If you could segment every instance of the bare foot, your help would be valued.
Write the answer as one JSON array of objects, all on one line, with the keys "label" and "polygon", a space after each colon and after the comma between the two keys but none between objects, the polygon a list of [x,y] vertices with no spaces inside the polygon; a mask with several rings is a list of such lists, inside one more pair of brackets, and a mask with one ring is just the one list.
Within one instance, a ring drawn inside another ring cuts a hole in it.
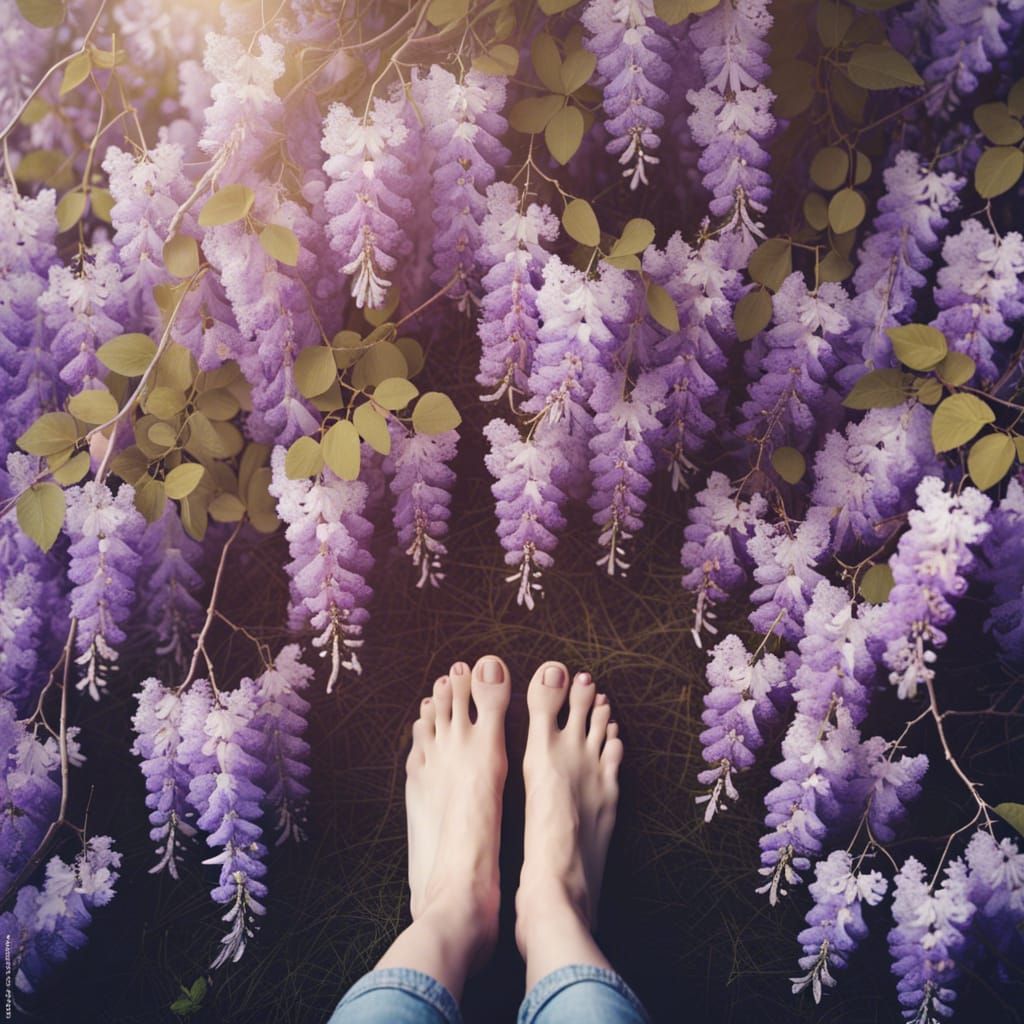
[{"label": "bare foot", "polygon": [[[570,686],[568,671],[561,663],[547,662],[536,671],[528,691],[530,722],[523,770],[526,789],[524,861],[517,898],[517,943],[527,963],[528,985],[565,962],[608,964],[588,934],[594,926],[607,849],[614,825],[618,793],[617,777],[624,750],[606,696],[598,693],[589,673],[578,673]],[[556,718],[568,697],[569,717],[564,728],[559,728]]]},{"label": "bare foot", "polygon": [[[504,722],[510,694],[510,675],[502,660],[492,656],[479,659],[472,671],[461,661],[435,682],[432,696],[422,701],[420,718],[413,725],[413,746],[407,761],[406,801],[409,842],[409,878],[413,921],[429,918],[442,924],[448,939],[459,937],[458,945],[469,950],[471,969],[491,953],[497,934],[500,897],[498,859],[503,788],[507,774]],[[475,722],[470,717],[470,705],[475,706]]]}]

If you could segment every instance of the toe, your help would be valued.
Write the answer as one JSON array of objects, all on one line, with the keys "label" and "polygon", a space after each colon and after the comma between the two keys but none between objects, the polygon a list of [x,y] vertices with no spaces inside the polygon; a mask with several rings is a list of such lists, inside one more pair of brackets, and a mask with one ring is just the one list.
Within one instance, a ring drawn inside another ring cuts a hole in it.
[{"label": "toe", "polygon": [[551,730],[555,729],[557,716],[566,699],[568,688],[568,671],[561,662],[550,661],[542,664],[535,673],[528,688],[527,699],[530,716],[531,730],[536,727]]},{"label": "toe", "polygon": [[471,679],[469,666],[464,662],[459,661],[452,665],[448,677],[451,685],[452,703],[452,718],[455,723],[469,726],[469,704],[471,688]]},{"label": "toe", "polygon": [[450,728],[452,713],[452,688],[448,676],[442,676],[435,681],[432,699],[434,707],[436,728],[438,732],[442,732]]},{"label": "toe", "polygon": [[587,735],[587,745],[599,753],[605,740],[611,713],[611,707],[605,694],[598,693],[595,697],[594,707],[591,713],[589,729]]},{"label": "toe", "polygon": [[590,674],[585,672],[576,673],[571,687],[569,696],[570,710],[566,730],[582,740],[586,731],[587,717],[594,702],[596,689]]},{"label": "toe", "polygon": [[611,722],[607,725],[605,743],[600,756],[600,764],[602,773],[607,781],[614,783],[617,779],[618,771],[623,759],[624,753],[623,743],[619,736],[619,731],[617,723]]},{"label": "toe", "polygon": [[477,711],[477,722],[501,724],[510,700],[510,673],[504,662],[496,656],[488,655],[478,660],[472,671],[471,691]]},{"label": "toe", "polygon": [[432,697],[428,697],[421,700],[420,713],[420,719],[425,723],[425,730],[428,738],[432,738],[435,734],[436,718],[436,712],[434,703]]}]

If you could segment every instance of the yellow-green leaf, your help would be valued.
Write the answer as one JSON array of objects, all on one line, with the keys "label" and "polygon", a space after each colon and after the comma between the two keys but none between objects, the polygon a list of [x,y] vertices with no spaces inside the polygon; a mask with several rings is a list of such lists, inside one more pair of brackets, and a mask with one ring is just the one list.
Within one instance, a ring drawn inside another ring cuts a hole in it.
[{"label": "yellow-green leaf", "polygon": [[156,355],[157,347],[153,340],[147,335],[139,333],[129,333],[120,335],[101,345],[96,354],[101,363],[109,369],[126,377],[136,377],[144,374]]},{"label": "yellow-green leaf", "polygon": [[894,584],[893,573],[888,563],[880,563],[869,568],[860,581],[859,590],[864,599],[873,604],[882,604],[887,600]]},{"label": "yellow-green leaf", "polygon": [[195,540],[200,541],[204,539],[208,525],[208,503],[209,495],[200,489],[182,500],[179,511],[183,529]]},{"label": "yellow-green leaf", "polygon": [[810,168],[810,175],[813,182],[819,187],[827,191],[833,191],[841,186],[847,180],[849,172],[849,157],[847,151],[837,146],[827,146],[818,151],[812,160]]},{"label": "yellow-green leaf", "polygon": [[252,207],[255,197],[253,192],[249,187],[238,184],[230,184],[216,191],[206,202],[200,212],[198,220],[201,227],[211,227],[229,224],[244,218]]},{"label": "yellow-green leaf", "polygon": [[613,245],[609,255],[613,257],[638,254],[642,252],[653,242],[655,235],[655,227],[650,221],[643,218],[634,218],[627,222],[620,237]]},{"label": "yellow-green leaf", "polygon": [[596,56],[587,49],[581,48],[572,51],[567,56],[561,66],[561,78],[563,91],[568,94],[572,94],[588,82],[596,68]]},{"label": "yellow-green leaf", "polygon": [[597,218],[590,204],[585,199],[574,199],[566,207],[562,217],[562,223],[568,235],[580,244],[592,247],[598,246],[600,242],[600,230]]},{"label": "yellow-green leaf", "polygon": [[1006,104],[999,102],[983,104],[975,108],[973,112],[974,121],[989,141],[997,145],[1014,145],[1024,137],[1024,130],[1019,119],[1011,115]]},{"label": "yellow-green leaf", "polygon": [[161,421],[150,423],[146,433],[147,440],[160,449],[166,450],[177,447],[178,441],[178,432],[172,424]]},{"label": "yellow-green leaf", "polygon": [[363,315],[365,320],[374,327],[380,326],[391,320],[394,312],[397,308],[400,300],[400,287],[396,284],[392,284],[386,293],[383,304],[376,307],[363,309]]},{"label": "yellow-green leaf", "polygon": [[993,808],[996,814],[1009,824],[1019,835],[1024,836],[1024,804],[1016,803],[1004,802],[997,805]]},{"label": "yellow-green leaf", "polygon": [[113,197],[107,188],[92,188],[89,192],[89,198],[92,211],[95,216],[107,223],[111,223],[111,213],[114,203]]},{"label": "yellow-green leaf", "polygon": [[395,344],[407,362],[407,375],[410,379],[420,372],[425,364],[425,356],[421,345],[416,339],[409,337],[397,338]]},{"label": "yellow-green leaf", "polygon": [[91,458],[89,452],[83,451],[74,455],[65,463],[51,474],[54,481],[63,486],[68,486],[78,483],[87,473],[91,464]]},{"label": "yellow-green leaf", "polygon": [[777,291],[792,271],[792,252],[790,240],[782,238],[772,238],[761,243],[749,258],[748,271],[752,279],[773,291]]},{"label": "yellow-green leaf", "polygon": [[146,397],[144,405],[146,412],[165,420],[171,419],[184,409],[186,402],[186,396],[181,390],[165,386],[157,386]]},{"label": "yellow-green leaf", "polygon": [[139,448],[134,445],[117,453],[110,462],[110,471],[126,482],[134,485],[148,470],[148,460]]},{"label": "yellow-green leaf", "polygon": [[932,326],[920,324],[909,324],[889,328],[885,331],[892,342],[895,355],[903,365],[913,370],[924,371],[934,368],[944,359],[948,351],[947,342],[942,332]]},{"label": "yellow-green leaf", "polygon": [[646,295],[647,307],[654,320],[667,330],[674,333],[680,329],[680,324],[677,307],[670,294],[661,286],[651,281],[647,286]]},{"label": "yellow-green leaf", "polygon": [[562,95],[550,94],[544,96],[532,97],[518,101],[512,108],[509,115],[509,121],[512,128],[524,134],[537,134],[543,132],[556,113],[562,109],[565,104],[565,99]]},{"label": "yellow-green leaf", "polygon": [[834,49],[840,46],[854,19],[853,11],[847,6],[835,0],[821,0],[817,7],[816,16],[816,25],[819,37],[825,49]]},{"label": "yellow-green leaf", "polygon": [[998,146],[987,148],[978,161],[975,170],[975,186],[979,195],[986,199],[993,198],[1006,192],[1015,186],[1024,172],[1024,152],[1014,146]]},{"label": "yellow-green leaf", "polygon": [[373,393],[374,402],[386,409],[393,411],[401,409],[408,405],[419,393],[417,387],[404,378],[397,377],[384,379],[375,389]]},{"label": "yellow-green leaf", "polygon": [[574,6],[580,1],[578,0],[539,0],[538,5],[543,13],[549,16],[555,15],[569,9]]},{"label": "yellow-green leaf", "polygon": [[862,195],[853,188],[844,188],[835,194],[830,201],[828,209],[829,223],[833,231],[840,234],[853,230],[862,222],[866,214],[866,204]]},{"label": "yellow-green leaf", "polygon": [[356,408],[353,417],[353,422],[358,432],[374,450],[383,455],[389,454],[391,446],[391,439],[386,418],[375,409],[368,402]]},{"label": "yellow-green leaf", "polygon": [[59,26],[64,19],[66,12],[66,6],[64,0],[17,0],[17,6],[22,16],[33,25],[40,28],[53,28]]},{"label": "yellow-green leaf", "polygon": [[870,178],[872,171],[872,165],[870,159],[863,153],[857,150],[855,157],[854,184],[858,185],[862,184]]},{"label": "yellow-green leaf", "polygon": [[288,266],[297,266],[300,248],[298,239],[294,232],[286,226],[274,224],[267,224],[260,233],[259,240],[262,247],[271,257]]},{"label": "yellow-green leaf", "polygon": [[204,414],[198,411],[194,411],[187,420],[188,438],[184,445],[186,451],[201,459],[226,457],[230,454],[226,449],[220,435],[211,422]]},{"label": "yellow-green leaf", "polygon": [[312,437],[304,436],[297,439],[289,448],[286,454],[284,466],[286,477],[290,479],[303,479],[316,475],[323,468],[323,457],[320,445]]},{"label": "yellow-green leaf", "polygon": [[906,399],[901,371],[893,369],[871,370],[861,376],[843,402],[844,407],[854,409],[888,408],[901,405]]},{"label": "yellow-green leaf", "polygon": [[20,182],[47,181],[55,176],[60,168],[67,162],[67,158],[60,150],[48,149],[42,149],[29,152],[22,156],[15,170],[15,179]]},{"label": "yellow-green leaf", "polygon": [[444,26],[458,19],[465,17],[469,9],[469,0],[431,0],[426,13],[427,20],[436,27]]},{"label": "yellow-green leaf", "polygon": [[809,225],[816,231],[823,231],[828,225],[828,200],[818,192],[811,192],[804,198],[803,209],[804,217]]},{"label": "yellow-green leaf", "polygon": [[165,479],[164,485],[167,497],[176,500],[181,500],[193,492],[199,485],[205,473],[204,467],[197,463],[183,463],[170,470]]},{"label": "yellow-green leaf", "polygon": [[164,264],[169,273],[179,278],[189,278],[199,270],[199,249],[196,239],[188,235],[182,234],[176,234],[163,245],[163,258]]},{"label": "yellow-green leaf", "polygon": [[456,428],[461,422],[461,416],[449,397],[441,392],[426,392],[419,400],[413,412],[413,425],[416,432],[426,435],[437,435]]},{"label": "yellow-green leaf", "polygon": [[68,403],[69,410],[74,417],[83,422],[92,425],[107,423],[117,415],[118,405],[112,394],[105,389],[90,389],[71,396]]},{"label": "yellow-green leaf", "polygon": [[88,50],[75,55],[65,67],[59,93],[62,97],[72,91],[89,77],[92,69],[92,61]]},{"label": "yellow-green leaf", "polygon": [[946,356],[934,369],[944,383],[956,387],[967,383],[974,375],[976,371],[976,364],[970,356],[957,351],[950,351]]},{"label": "yellow-green leaf", "polygon": [[557,45],[551,35],[546,32],[541,32],[535,37],[531,47],[531,58],[533,66],[542,84],[550,91],[554,93],[562,92],[561,59]]},{"label": "yellow-green leaf", "polygon": [[373,345],[363,356],[356,365],[352,373],[352,384],[359,389],[376,386],[386,379],[394,377],[408,377],[408,366],[402,352],[393,341],[380,341]]},{"label": "yellow-green leaf", "polygon": [[767,327],[771,319],[773,309],[770,293],[763,289],[755,289],[742,297],[736,304],[734,318],[738,340],[746,342],[750,340]]},{"label": "yellow-green leaf", "polygon": [[876,91],[920,86],[925,84],[908,59],[890,46],[868,43],[858,47],[850,57],[846,72],[852,82],[866,89]]},{"label": "yellow-green leaf", "polygon": [[995,416],[989,405],[973,395],[961,393],[949,396],[936,408],[932,421],[931,434],[935,451],[941,453],[955,449],[969,441],[986,425],[994,421]]},{"label": "yellow-green leaf", "polygon": [[86,195],[80,191],[73,191],[65,194],[58,203],[56,209],[56,217],[59,231],[63,232],[68,230],[79,222],[85,210],[86,204]]},{"label": "yellow-green leaf", "polygon": [[78,439],[78,431],[73,416],[63,412],[43,413],[17,440],[17,444],[26,452],[33,455],[46,456],[54,455],[73,446]]},{"label": "yellow-green leaf", "polygon": [[245,515],[246,511],[245,506],[237,496],[228,492],[222,492],[211,501],[208,507],[209,516],[218,522],[227,523],[240,521]]},{"label": "yellow-green leaf", "polygon": [[1018,117],[1024,116],[1024,79],[1019,79],[1011,88],[1008,94],[1007,101],[1007,107],[1009,111],[1013,116]]},{"label": "yellow-green leaf", "polygon": [[474,58],[472,65],[475,69],[492,76],[509,77],[515,75],[519,65],[519,51],[513,46],[502,43],[491,48],[487,53]]},{"label": "yellow-green leaf", "polygon": [[51,548],[57,537],[63,524],[66,506],[64,491],[57,485],[52,483],[42,483],[33,485],[20,496],[16,504],[16,512],[17,520],[22,531],[45,552]]},{"label": "yellow-green leaf", "polygon": [[334,424],[326,433],[321,443],[323,458],[326,464],[339,478],[352,481],[358,478],[360,469],[361,455],[361,443],[359,433],[355,426],[349,420],[343,420]]},{"label": "yellow-green leaf", "polygon": [[972,482],[981,490],[986,490],[1001,481],[1009,471],[1016,457],[1016,449],[1010,437],[1002,433],[993,433],[979,439],[972,445],[967,457],[967,469]]},{"label": "yellow-green leaf", "polygon": [[572,106],[565,106],[549,120],[544,130],[546,145],[553,158],[561,165],[566,164],[579,148],[584,134],[584,120],[580,111]]},{"label": "yellow-green leaf", "polygon": [[293,371],[296,387],[304,397],[311,398],[328,390],[337,378],[337,367],[333,351],[323,346],[313,346],[300,352],[295,362]]},{"label": "yellow-green leaf", "polygon": [[806,460],[802,453],[792,447],[784,446],[775,449],[772,453],[771,460],[774,469],[785,482],[792,484],[798,483],[804,476],[806,472]]},{"label": "yellow-green leaf", "polygon": [[231,419],[238,413],[240,406],[238,400],[232,392],[225,388],[212,388],[201,393],[196,400],[196,407],[206,415],[211,421],[226,421]]},{"label": "yellow-green leaf", "polygon": [[915,389],[915,397],[922,403],[929,406],[935,405],[941,400],[943,393],[942,387],[938,380],[933,377],[918,378]]},{"label": "yellow-green leaf", "polygon": [[853,270],[853,265],[843,254],[833,249],[825,255],[818,265],[818,278],[821,283],[842,281],[849,277]]}]

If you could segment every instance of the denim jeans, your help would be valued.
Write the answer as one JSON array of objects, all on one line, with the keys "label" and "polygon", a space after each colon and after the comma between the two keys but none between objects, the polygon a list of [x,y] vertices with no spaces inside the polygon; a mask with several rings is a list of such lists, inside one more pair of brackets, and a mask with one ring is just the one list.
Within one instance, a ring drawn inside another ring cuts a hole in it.
[{"label": "denim jeans", "polygon": [[[542,978],[526,996],[519,1010],[518,1024],[648,1024],[649,1019],[638,998],[614,971],[588,965],[572,965],[561,968]],[[461,1014],[456,1000],[442,984],[427,974],[403,967],[371,971],[352,987],[338,1005],[328,1024],[461,1024]]]}]

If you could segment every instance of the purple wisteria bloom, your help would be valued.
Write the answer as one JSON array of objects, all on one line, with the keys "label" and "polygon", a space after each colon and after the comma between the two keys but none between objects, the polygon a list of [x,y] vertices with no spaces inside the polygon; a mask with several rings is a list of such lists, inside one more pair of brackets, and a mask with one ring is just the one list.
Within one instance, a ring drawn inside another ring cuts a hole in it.
[{"label": "purple wisteria bloom", "polygon": [[1024,944],[1024,854],[1019,848],[1019,840],[1007,838],[997,841],[990,832],[980,829],[972,837],[965,851],[965,859],[970,871],[970,898],[977,910],[974,924],[981,937],[981,945],[994,953],[1004,964],[1018,963]]},{"label": "purple wisteria bloom", "polygon": [[992,587],[992,609],[984,627],[993,635],[1003,655],[1015,662],[1024,661],[1024,486],[1019,478],[1012,478],[1008,484],[1006,493],[989,515],[990,532],[982,541],[982,563],[978,575]]}]

